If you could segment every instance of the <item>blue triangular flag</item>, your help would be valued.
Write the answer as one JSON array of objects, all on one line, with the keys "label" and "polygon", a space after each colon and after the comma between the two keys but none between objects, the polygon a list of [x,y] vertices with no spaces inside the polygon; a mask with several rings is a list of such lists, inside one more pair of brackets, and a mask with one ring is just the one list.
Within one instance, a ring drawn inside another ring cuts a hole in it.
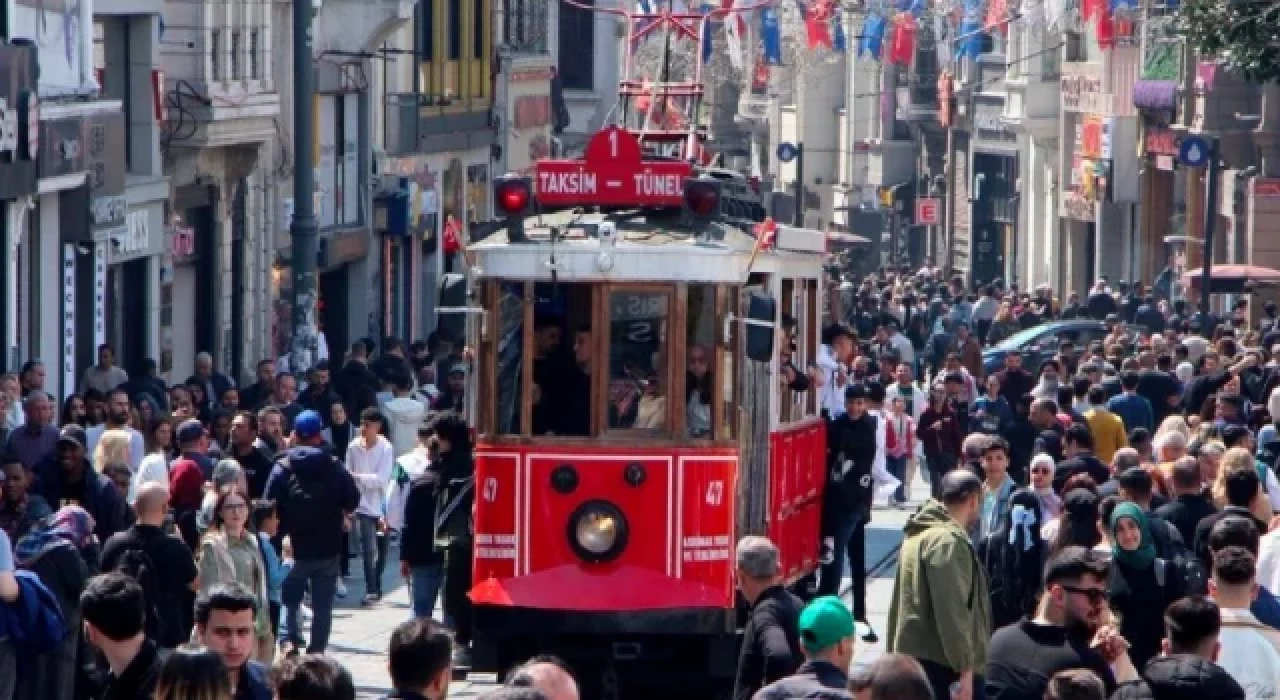
[{"label": "blue triangular flag", "polygon": [[843,27],[843,23],[841,14],[838,10],[832,20],[833,28],[833,43],[832,47],[834,51],[843,53],[847,50],[846,37]]},{"label": "blue triangular flag", "polygon": [[773,65],[781,65],[780,34],[780,23],[776,10],[766,5],[761,12],[761,36],[764,59],[766,63]]},{"label": "blue triangular flag", "polygon": [[863,55],[869,55],[878,60],[881,56],[883,40],[883,36],[885,29],[885,19],[879,15],[868,17],[863,25],[858,54]]}]

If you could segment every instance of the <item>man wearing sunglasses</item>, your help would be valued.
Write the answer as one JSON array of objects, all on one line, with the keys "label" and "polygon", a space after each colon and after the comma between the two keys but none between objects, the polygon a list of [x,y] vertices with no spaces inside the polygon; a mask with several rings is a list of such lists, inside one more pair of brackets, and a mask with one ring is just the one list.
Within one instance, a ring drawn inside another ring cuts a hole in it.
[{"label": "man wearing sunglasses", "polygon": [[1045,571],[1045,587],[1036,616],[997,630],[993,636],[987,661],[985,690],[987,698],[998,700],[1043,699],[1048,679],[1061,670],[1088,669],[1103,679],[1109,697],[1118,684],[1138,677],[1128,656],[1127,644],[1110,625],[1105,625],[1107,602],[1108,561],[1096,553],[1078,546],[1064,548],[1050,560]]}]

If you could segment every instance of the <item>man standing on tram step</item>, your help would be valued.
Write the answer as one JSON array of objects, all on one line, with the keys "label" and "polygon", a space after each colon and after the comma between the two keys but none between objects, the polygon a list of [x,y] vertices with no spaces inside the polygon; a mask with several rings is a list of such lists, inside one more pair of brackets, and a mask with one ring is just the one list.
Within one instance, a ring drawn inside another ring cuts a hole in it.
[{"label": "man standing on tram step", "polygon": [[816,364],[821,377],[821,385],[819,396],[819,408],[824,418],[829,421],[833,420],[844,412],[843,392],[848,385],[850,366],[857,352],[857,340],[853,330],[843,323],[835,323],[823,330],[822,343],[818,350]]},{"label": "man standing on tram step", "polygon": [[975,474],[966,470],[953,470],[942,477],[938,500],[931,499],[907,520],[888,618],[887,650],[911,656],[921,663],[937,698],[971,700],[987,661],[991,619],[989,593],[985,575],[968,536],[980,517],[983,484]]},{"label": "man standing on tram step", "polygon": [[870,644],[878,640],[866,618],[865,526],[870,521],[874,490],[873,471],[878,461],[883,469],[885,455],[885,437],[880,425],[880,419],[867,411],[868,391],[865,385],[856,384],[845,389],[844,413],[831,422],[828,437],[828,477],[823,506],[823,527],[822,564],[818,589],[818,595],[838,595],[847,558],[852,578],[853,615],[867,629],[862,638]]},{"label": "man standing on tram step", "polygon": [[294,422],[294,445],[278,460],[266,485],[266,497],[277,502],[281,522],[280,535],[290,537],[296,560],[282,585],[282,599],[286,632],[281,644],[287,653],[295,653],[300,643],[299,607],[308,586],[312,595],[312,635],[307,651],[311,653],[323,653],[327,645],[332,622],[332,609],[338,574],[342,538],[347,537],[343,522],[360,504],[360,494],[350,473],[323,446],[323,418],[313,410],[300,412]]}]

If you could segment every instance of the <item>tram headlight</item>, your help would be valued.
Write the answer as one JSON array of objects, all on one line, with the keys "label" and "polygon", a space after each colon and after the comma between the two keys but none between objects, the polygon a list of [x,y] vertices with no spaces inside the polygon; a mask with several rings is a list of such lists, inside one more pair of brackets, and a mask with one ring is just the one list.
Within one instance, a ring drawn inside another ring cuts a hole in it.
[{"label": "tram headlight", "polygon": [[568,538],[571,546],[577,555],[586,561],[596,563],[607,562],[619,556],[626,546],[629,532],[625,516],[617,506],[604,501],[589,501],[579,506],[570,516],[568,526]]}]

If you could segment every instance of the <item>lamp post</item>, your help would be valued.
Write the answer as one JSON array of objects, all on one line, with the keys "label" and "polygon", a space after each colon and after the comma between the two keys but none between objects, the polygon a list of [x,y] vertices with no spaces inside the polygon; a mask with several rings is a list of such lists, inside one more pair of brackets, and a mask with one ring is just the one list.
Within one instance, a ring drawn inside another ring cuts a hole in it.
[{"label": "lamp post", "polygon": [[312,366],[316,346],[317,226],[314,195],[314,137],[313,106],[315,91],[312,21],[320,0],[294,0],[292,8],[293,27],[294,133],[294,213],[291,228],[292,323],[291,366],[295,373],[305,372]]}]

